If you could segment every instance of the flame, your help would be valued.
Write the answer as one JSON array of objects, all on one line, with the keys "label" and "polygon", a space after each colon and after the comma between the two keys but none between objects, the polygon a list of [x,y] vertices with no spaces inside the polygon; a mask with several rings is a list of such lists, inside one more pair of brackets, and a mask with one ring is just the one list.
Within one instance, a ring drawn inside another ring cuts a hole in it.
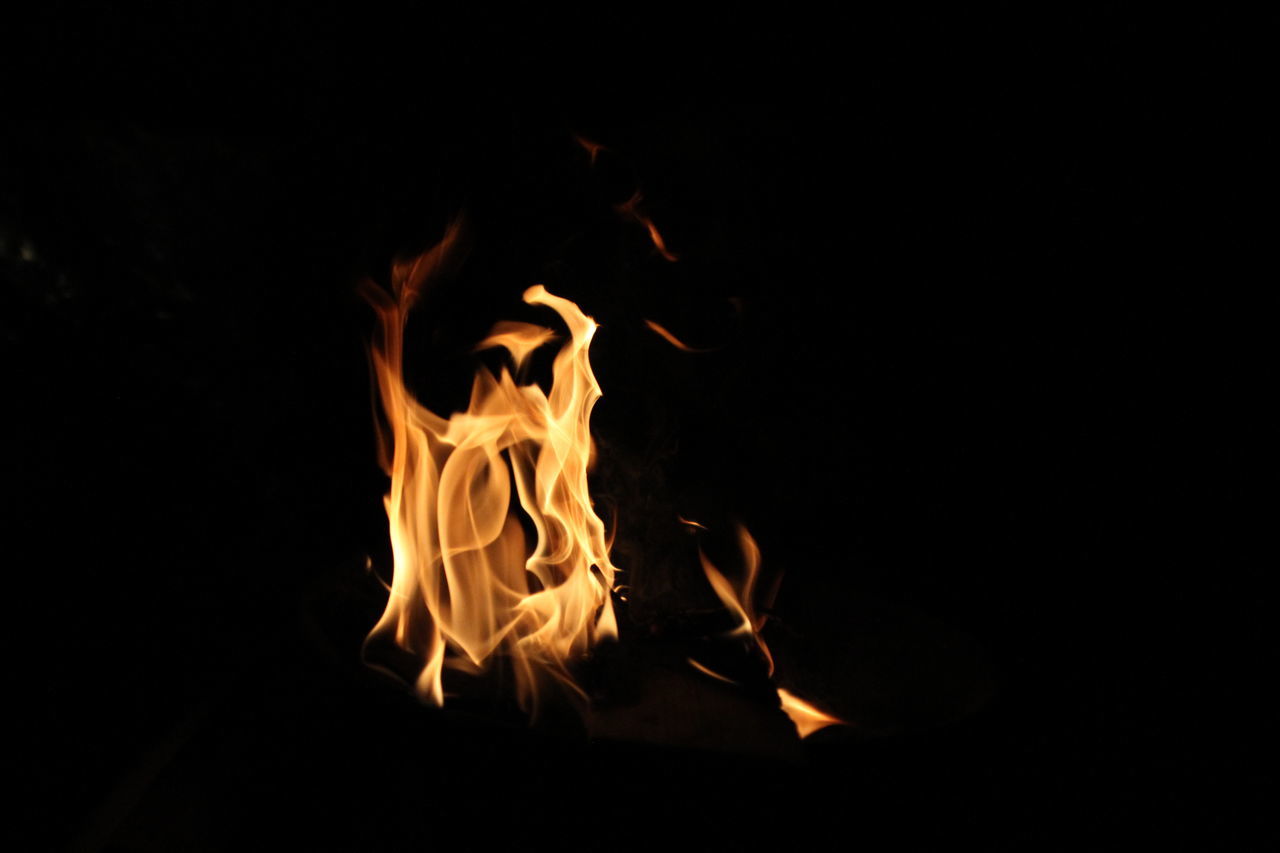
[{"label": "flame", "polygon": [[610,150],[605,146],[591,140],[581,135],[575,134],[574,139],[580,146],[588,152],[590,165],[595,165],[600,152]]},{"label": "flame", "polygon": [[777,689],[783,711],[789,716],[795,725],[801,738],[807,737],[815,732],[832,725],[847,725],[845,721],[820,711],[813,706],[782,688]]},{"label": "flame", "polygon": [[640,210],[640,203],[644,200],[641,192],[637,190],[627,201],[615,208],[622,215],[640,224],[645,227],[655,248],[664,259],[670,262],[678,261],[678,256],[669,251],[662,236],[651,219]]},{"label": "flame", "polygon": [[730,636],[753,639],[767,662],[769,675],[773,675],[774,665],[767,645],[759,633],[767,618],[756,613],[754,606],[755,591],[761,560],[760,550],[755,540],[744,526],[739,525],[737,529],[739,545],[743,554],[745,566],[744,580],[739,588],[729,581],[700,549],[699,556],[705,574],[717,596],[726,607],[738,620],[737,626],[729,632]]},{"label": "flame", "polygon": [[738,682],[714,671],[690,657],[686,660],[693,668],[717,680],[737,686]]},{"label": "flame", "polygon": [[[700,550],[699,555],[704,572],[716,595],[730,612],[736,616],[738,624],[729,632],[729,636],[749,639],[754,642],[766,661],[769,675],[774,675],[774,659],[760,632],[768,618],[767,614],[759,614],[755,608],[756,589],[761,561],[761,552],[755,539],[744,526],[739,525],[737,530],[739,546],[742,553],[745,569],[741,583],[735,586]],[[801,739],[827,726],[847,723],[843,720],[826,714],[782,688],[777,688],[781,708],[793,722]],[[689,663],[706,674],[727,681],[728,679],[689,659]],[[771,605],[777,590],[776,582],[766,598],[766,607]]]},{"label": "flame", "polygon": [[645,320],[646,327],[653,331],[681,351],[691,353],[701,353],[710,352],[713,350],[692,347],[686,344],[664,327],[653,321],[649,320]]},{"label": "flame", "polygon": [[[605,526],[593,509],[586,484],[594,449],[589,428],[591,410],[601,394],[587,354],[598,325],[575,304],[537,285],[524,292],[524,302],[553,309],[568,328],[569,336],[554,360],[549,393],[534,384],[518,384],[505,365],[496,376],[485,367],[477,371],[467,409],[445,418],[423,407],[406,388],[403,369],[404,332],[408,313],[422,290],[446,263],[458,240],[456,224],[435,248],[393,267],[393,295],[369,283],[363,288],[380,321],[370,354],[387,427],[380,437],[380,459],[392,483],[385,498],[393,555],[393,573],[387,606],[365,644],[386,642],[409,654],[417,669],[414,689],[426,702],[444,704],[443,667],[480,671],[497,654],[512,662],[518,701],[525,710],[536,710],[541,676],[550,675],[580,696],[567,667],[597,640],[618,634],[611,596],[616,570],[609,557]],[[505,348],[518,374],[533,352],[556,337],[551,330],[527,323],[498,323],[477,349]],[[521,513],[534,533],[529,543]]]}]

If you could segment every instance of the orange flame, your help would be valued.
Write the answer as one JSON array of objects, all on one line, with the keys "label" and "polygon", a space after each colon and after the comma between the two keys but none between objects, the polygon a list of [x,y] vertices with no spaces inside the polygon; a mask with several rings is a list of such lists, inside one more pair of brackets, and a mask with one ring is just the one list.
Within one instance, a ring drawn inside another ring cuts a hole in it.
[{"label": "orange flame", "polygon": [[710,352],[713,350],[692,347],[686,344],[664,327],[653,321],[649,320],[645,320],[646,327],[653,331],[681,351],[691,353],[703,353]]},{"label": "orange flame", "polygon": [[[737,617],[738,623],[728,636],[748,638],[753,640],[766,660],[770,677],[774,674],[774,663],[772,655],[760,632],[768,618],[767,614],[759,614],[755,608],[755,592],[761,561],[761,553],[757,543],[746,528],[738,525],[738,538],[745,565],[744,578],[738,586],[733,583],[700,551],[699,555],[704,572],[718,598]],[[781,708],[793,722],[801,739],[827,726],[847,723],[840,719],[826,714],[782,688],[777,688]],[[690,659],[689,663],[702,672],[725,681],[729,680]],[[767,597],[766,606],[770,605],[777,590],[776,584]]]},{"label": "orange flame", "polygon": [[740,588],[735,587],[701,550],[699,556],[705,574],[720,601],[738,618],[738,625],[730,632],[730,636],[752,638],[767,661],[769,676],[774,673],[774,664],[767,645],[759,633],[767,618],[757,614],[754,607],[755,589],[760,567],[761,555],[757,543],[746,528],[738,525],[738,538],[745,564],[745,576]]},{"label": "orange flame", "polygon": [[637,190],[627,201],[615,208],[622,215],[640,224],[645,227],[655,248],[664,259],[670,262],[678,261],[678,256],[668,250],[662,236],[651,219],[640,210],[640,203],[644,200],[641,192]]},{"label": "orange flame", "polygon": [[[370,353],[387,427],[381,439],[382,463],[392,482],[385,499],[394,561],[390,593],[385,610],[365,644],[389,642],[410,655],[418,668],[414,688],[423,700],[442,706],[444,665],[479,672],[495,654],[512,660],[520,706],[536,710],[541,675],[548,674],[581,695],[568,673],[568,664],[601,638],[617,636],[611,596],[617,569],[610,561],[605,526],[593,509],[586,483],[594,447],[589,430],[590,413],[601,394],[587,355],[597,325],[573,303],[534,285],[524,293],[524,302],[552,308],[568,327],[569,337],[554,360],[550,391],[517,383],[505,365],[496,376],[484,367],[476,373],[467,409],[444,418],[421,405],[406,388],[403,369],[404,332],[408,313],[425,284],[440,270],[456,244],[458,228],[451,226],[440,244],[418,257],[393,267],[393,296],[368,283],[363,289],[381,321]],[[499,323],[477,349],[504,348],[518,372],[532,352],[555,337],[551,330],[525,323]],[[520,511],[535,533],[528,543]]]},{"label": "orange flame", "polygon": [[690,657],[686,660],[693,668],[717,680],[737,686],[738,682],[714,671]]}]

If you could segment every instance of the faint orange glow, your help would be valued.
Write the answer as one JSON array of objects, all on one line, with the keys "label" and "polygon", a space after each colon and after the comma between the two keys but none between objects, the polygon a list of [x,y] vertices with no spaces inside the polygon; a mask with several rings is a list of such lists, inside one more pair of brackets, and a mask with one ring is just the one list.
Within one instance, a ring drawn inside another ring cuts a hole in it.
[{"label": "faint orange glow", "polygon": [[789,716],[795,725],[801,738],[807,737],[815,732],[832,725],[847,725],[845,721],[822,712],[782,688],[777,689],[783,711]]},{"label": "faint orange glow", "polygon": [[677,518],[680,523],[689,527],[705,530],[709,529],[705,525],[693,520],[687,519],[677,515]]},{"label": "faint orange glow", "polygon": [[713,678],[723,682],[736,685],[737,682],[708,668],[692,658],[687,658],[687,662],[695,669]]},{"label": "faint orange glow", "polygon": [[574,140],[589,153],[590,163],[593,167],[600,152],[610,150],[605,146],[595,142],[581,135],[575,134]]},{"label": "faint orange glow", "polygon": [[709,352],[712,350],[691,347],[683,342],[667,329],[654,321],[649,320],[645,320],[646,327],[653,331],[678,349],[685,352],[692,353],[702,353]]},{"label": "faint orange glow", "polygon": [[678,261],[678,256],[669,251],[662,236],[653,222],[639,207],[644,198],[640,191],[636,191],[627,201],[615,208],[622,215],[640,224],[645,227],[655,248],[664,259],[670,262]]},{"label": "faint orange glow", "polygon": [[370,352],[386,425],[379,431],[380,459],[391,481],[385,501],[394,561],[387,605],[365,644],[390,642],[416,660],[415,690],[426,702],[444,704],[443,667],[480,671],[496,655],[510,661],[521,706],[533,711],[547,675],[580,694],[567,669],[594,641],[617,634],[611,595],[617,568],[611,563],[604,522],[595,513],[586,485],[593,449],[589,426],[591,411],[601,394],[587,355],[597,325],[574,304],[537,285],[526,290],[523,301],[555,310],[569,332],[553,362],[550,391],[515,381],[533,351],[557,338],[552,330],[526,323],[499,323],[477,349],[504,349],[509,361],[495,374],[485,367],[476,371],[468,407],[446,418],[423,407],[406,388],[402,358],[407,315],[421,292],[448,260],[459,235],[455,224],[438,245],[415,258],[393,265],[391,294],[369,282],[362,288],[380,320]]}]

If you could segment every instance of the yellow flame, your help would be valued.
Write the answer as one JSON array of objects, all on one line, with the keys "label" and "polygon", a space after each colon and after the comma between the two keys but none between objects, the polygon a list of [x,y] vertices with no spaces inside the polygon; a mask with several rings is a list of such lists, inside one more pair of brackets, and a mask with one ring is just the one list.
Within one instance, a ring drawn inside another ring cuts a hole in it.
[{"label": "yellow flame", "polygon": [[795,725],[801,738],[807,737],[815,732],[832,725],[847,725],[845,721],[820,711],[813,706],[782,688],[777,689],[783,711],[789,716]]},{"label": "yellow flame", "polygon": [[758,632],[762,628],[766,618],[757,614],[754,607],[755,589],[761,561],[759,547],[747,529],[739,524],[738,529],[739,545],[743,555],[745,567],[744,578],[739,588],[729,581],[704,553],[699,551],[700,560],[705,574],[717,596],[729,611],[737,617],[738,623],[729,635],[754,639],[768,664],[768,671],[771,676],[774,669],[772,657],[766,644]]},{"label": "yellow flame", "polygon": [[[402,369],[405,319],[419,292],[445,262],[458,236],[452,226],[441,243],[422,255],[393,267],[393,296],[368,283],[363,289],[381,320],[371,352],[387,433],[381,437],[382,463],[392,482],[385,499],[394,561],[390,595],[385,609],[366,642],[390,641],[413,657],[418,668],[414,689],[426,701],[443,705],[442,669],[446,665],[477,671],[499,653],[513,662],[518,701],[527,709],[536,708],[540,678],[544,673],[575,689],[567,665],[598,639],[617,636],[611,596],[616,570],[609,557],[605,526],[593,509],[586,485],[593,449],[589,426],[591,410],[601,394],[587,355],[597,325],[574,304],[537,285],[524,292],[524,302],[554,309],[570,332],[554,361],[549,393],[534,384],[519,385],[505,365],[496,376],[484,367],[476,373],[467,409],[445,418],[423,407],[407,390]],[[499,323],[477,349],[504,348],[518,371],[532,352],[555,337],[551,330],[525,323]],[[534,530],[528,542],[521,513]]]},{"label": "yellow flame", "polygon": [[[738,624],[729,632],[729,636],[748,638],[755,642],[766,661],[769,675],[774,674],[774,659],[760,632],[768,618],[766,614],[759,614],[755,607],[756,589],[761,561],[761,552],[755,539],[744,526],[739,525],[737,533],[744,564],[744,572],[740,584],[732,583],[700,550],[699,555],[705,575],[719,599],[736,618]],[[776,688],[782,709],[791,718],[801,739],[827,726],[847,723],[840,719],[826,714],[782,688]],[[702,672],[725,681],[729,680],[706,668],[690,658],[688,662]],[[776,583],[765,605],[771,604],[772,593],[776,593]]]}]

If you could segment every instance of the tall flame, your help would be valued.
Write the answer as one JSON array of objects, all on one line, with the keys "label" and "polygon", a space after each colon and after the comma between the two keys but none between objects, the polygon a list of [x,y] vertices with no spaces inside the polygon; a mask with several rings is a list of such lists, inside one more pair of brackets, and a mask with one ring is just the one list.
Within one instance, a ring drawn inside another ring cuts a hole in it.
[{"label": "tall flame", "polygon": [[[600,638],[617,636],[611,596],[617,569],[610,561],[604,524],[593,509],[586,481],[594,450],[589,428],[591,410],[601,395],[587,352],[598,325],[575,304],[537,285],[524,292],[524,302],[554,309],[570,334],[554,360],[549,393],[534,384],[518,384],[506,365],[496,375],[483,367],[476,374],[467,408],[446,418],[427,409],[412,396],[404,383],[403,350],[407,316],[422,289],[443,266],[457,243],[458,229],[451,226],[441,243],[417,258],[393,267],[392,295],[369,283],[363,288],[380,321],[370,353],[386,424],[380,439],[382,464],[392,483],[385,499],[393,556],[393,574],[386,608],[365,645],[389,641],[409,655],[416,669],[415,690],[425,700],[441,706],[445,697],[442,676],[445,665],[478,672],[497,654],[511,661],[519,703],[528,710],[536,708],[541,677],[548,674],[576,691],[567,666]],[[552,330],[525,323],[499,323],[477,349],[505,348],[517,375],[535,350],[556,337]],[[534,530],[530,543],[520,513]]]}]

